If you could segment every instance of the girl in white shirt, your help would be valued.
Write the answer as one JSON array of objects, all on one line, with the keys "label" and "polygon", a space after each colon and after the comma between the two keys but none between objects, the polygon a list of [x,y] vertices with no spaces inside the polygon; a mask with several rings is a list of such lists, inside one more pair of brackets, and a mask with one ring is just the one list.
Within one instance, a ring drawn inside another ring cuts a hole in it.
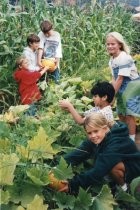
[{"label": "girl in white shirt", "polygon": [[128,46],[124,40],[121,34],[117,32],[112,32],[107,35],[106,42],[107,51],[111,57],[109,63],[110,69],[111,67],[112,79],[112,83],[115,89],[117,101],[117,109],[118,115],[120,120],[125,122],[128,126],[129,130],[129,134],[132,139],[135,140],[136,126],[135,120],[135,116],[140,116],[140,78],[136,68],[135,63],[131,56],[129,55],[130,51],[129,47]]}]

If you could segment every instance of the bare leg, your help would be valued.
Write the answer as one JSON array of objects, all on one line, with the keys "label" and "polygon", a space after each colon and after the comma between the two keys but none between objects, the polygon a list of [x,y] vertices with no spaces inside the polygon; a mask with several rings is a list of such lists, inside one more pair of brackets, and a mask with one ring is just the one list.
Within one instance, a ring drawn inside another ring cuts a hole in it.
[{"label": "bare leg", "polygon": [[116,181],[117,184],[121,185],[121,186],[125,184],[125,167],[123,163],[124,162],[121,162],[117,164],[112,168],[111,173],[112,178]]},{"label": "bare leg", "polygon": [[129,115],[127,116],[126,117],[126,122],[128,126],[129,130],[129,134],[131,135],[135,135],[136,133],[136,122],[135,117]]},{"label": "bare leg", "polygon": [[128,126],[129,131],[129,135],[133,136],[133,138],[135,138],[136,130],[136,122],[135,117],[129,115],[125,116],[121,115],[118,115],[120,120],[120,121],[125,122]]}]

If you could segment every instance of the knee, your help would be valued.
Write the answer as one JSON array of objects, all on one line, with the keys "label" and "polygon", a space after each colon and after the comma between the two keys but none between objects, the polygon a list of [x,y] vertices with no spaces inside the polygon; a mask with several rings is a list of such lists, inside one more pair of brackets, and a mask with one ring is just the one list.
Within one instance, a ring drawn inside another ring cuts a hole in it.
[{"label": "knee", "polygon": [[111,175],[116,176],[122,176],[123,177],[125,173],[125,167],[123,163],[121,162],[117,164],[112,168],[111,173]]}]

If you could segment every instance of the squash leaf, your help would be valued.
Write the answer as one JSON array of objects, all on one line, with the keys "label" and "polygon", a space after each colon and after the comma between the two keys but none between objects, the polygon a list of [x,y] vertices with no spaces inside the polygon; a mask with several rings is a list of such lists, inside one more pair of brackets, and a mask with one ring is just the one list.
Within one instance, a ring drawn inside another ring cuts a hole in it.
[{"label": "squash leaf", "polygon": [[27,205],[27,210],[47,210],[48,209],[48,205],[44,205],[43,202],[43,200],[40,196],[36,195],[35,195],[34,199],[31,203]]},{"label": "squash leaf", "polygon": [[26,171],[28,177],[30,177],[30,178],[36,185],[43,186],[49,184],[48,173],[49,173],[46,169],[42,168],[43,169],[39,168],[34,168],[36,167],[32,168]]},{"label": "squash leaf", "polygon": [[0,153],[9,153],[11,149],[11,142],[7,139],[3,139],[5,140],[0,139]]},{"label": "squash leaf", "polygon": [[105,184],[102,188],[101,192],[94,198],[92,207],[91,208],[91,209],[98,210],[102,209],[107,210],[113,210],[113,206],[117,205],[117,204],[114,199],[108,186],[106,185]]},{"label": "squash leaf", "polygon": [[62,156],[59,163],[60,164],[56,166],[58,167],[53,168],[53,170],[52,170],[56,178],[60,179],[61,180],[71,179],[73,176],[72,168],[70,165],[68,168],[68,165]]},{"label": "squash leaf", "polygon": [[52,199],[57,202],[57,204],[59,207],[59,209],[72,209],[73,210],[74,209],[74,205],[76,198],[74,196],[70,195],[68,195],[64,193],[57,192],[55,195],[56,196]]},{"label": "squash leaf", "polygon": [[75,202],[75,204],[74,209],[77,210],[88,210],[89,208],[92,204],[92,198],[91,194],[87,192],[81,188],[80,187],[79,193]]},{"label": "squash leaf", "polygon": [[4,191],[0,189],[1,200],[0,198],[1,205],[2,204],[8,204],[10,196],[8,191]]},{"label": "squash leaf", "polygon": [[16,151],[20,158],[21,159],[25,160],[24,159],[26,160],[29,159],[29,152],[28,148],[23,147],[25,146],[20,145],[16,145]]},{"label": "squash leaf", "polygon": [[133,180],[130,185],[132,195],[135,196],[140,202],[140,177],[138,177],[134,179]]},{"label": "squash leaf", "polygon": [[12,186],[10,186],[7,188],[10,194],[10,201],[16,204],[21,203],[21,204],[23,207],[27,207],[27,203],[28,205],[33,200],[35,195],[38,194],[40,196],[42,196],[42,188],[38,186],[33,185],[33,184],[22,182],[21,184],[20,182],[21,186],[19,184],[19,183]]},{"label": "squash leaf", "polygon": [[55,151],[52,146],[53,141],[52,139],[50,140],[46,134],[43,128],[41,127],[40,127],[38,132],[36,136],[35,137],[34,136],[32,140],[28,141],[28,145],[27,147],[30,152],[29,154],[29,158],[32,159],[32,162],[36,162],[38,158],[39,159],[41,158],[48,159],[53,159],[53,156],[59,151]]},{"label": "squash leaf", "polygon": [[12,185],[13,183],[14,176],[14,172],[16,167],[17,162],[18,164],[19,159],[15,153],[9,155],[1,154],[0,155],[0,176],[1,174],[0,179],[0,184],[3,185]]}]

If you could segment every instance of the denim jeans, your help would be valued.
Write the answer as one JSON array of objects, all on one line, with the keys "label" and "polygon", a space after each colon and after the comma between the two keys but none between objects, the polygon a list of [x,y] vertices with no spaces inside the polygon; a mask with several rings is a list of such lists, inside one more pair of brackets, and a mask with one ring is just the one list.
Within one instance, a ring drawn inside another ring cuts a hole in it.
[{"label": "denim jeans", "polygon": [[53,72],[48,74],[49,78],[52,78],[55,82],[57,85],[59,83],[60,77],[60,73],[58,68],[55,68],[57,69]]},{"label": "denim jeans", "polygon": [[34,103],[30,105],[28,109],[25,113],[25,115],[30,116],[35,116],[37,111],[37,104]]}]

